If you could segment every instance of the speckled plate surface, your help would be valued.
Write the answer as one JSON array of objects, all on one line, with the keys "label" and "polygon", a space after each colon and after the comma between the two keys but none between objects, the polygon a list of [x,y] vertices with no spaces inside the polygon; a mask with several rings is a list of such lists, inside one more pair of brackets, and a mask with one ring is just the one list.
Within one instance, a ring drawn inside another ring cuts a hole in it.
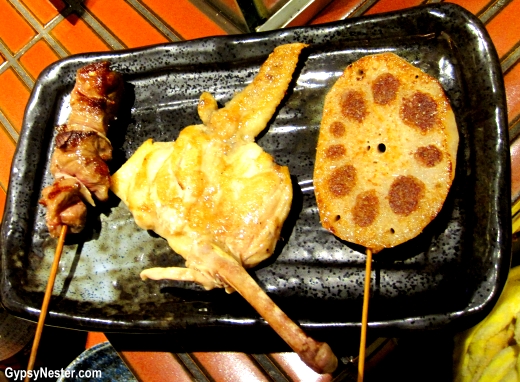
[{"label": "speckled plate surface", "polygon": [[92,347],[86,350],[82,353],[61,372],[57,382],[110,382],[114,381],[129,382],[138,382],[137,378],[133,374],[119,356],[117,352],[109,342],[103,342]]},{"label": "speckled plate surface", "polygon": [[[348,64],[366,54],[391,50],[440,80],[453,105],[461,135],[455,183],[442,211],[417,239],[375,255],[369,321],[371,330],[384,332],[468,326],[488,312],[501,290],[509,267],[511,239],[509,150],[503,82],[495,51],[480,21],[456,5],[436,4],[399,12],[349,20],[327,25],[255,34],[202,39],[135,50],[73,56],[51,66],[42,73],[32,93],[14,161],[1,236],[2,264],[2,302],[12,314],[36,320],[56,243],[46,232],[43,209],[37,203],[41,189],[52,181],[48,171],[48,161],[53,149],[53,126],[67,120],[69,93],[73,86],[75,70],[89,62],[109,59],[126,80],[126,93],[118,123],[109,132],[116,152],[111,167],[115,171],[145,139],[174,140],[182,127],[199,122],[195,105],[202,91],[211,91],[222,105],[251,80],[269,53],[279,44],[297,41],[309,43],[287,97],[259,142],[281,164],[289,166],[294,183],[294,202],[277,254],[251,272],[261,285],[296,322],[323,339],[339,339],[338,334],[360,326],[365,260],[364,249],[338,240],[320,227],[313,190],[312,175],[321,111],[325,94]],[[139,272],[146,267],[184,264],[162,239],[137,228],[127,210],[114,195],[109,202],[90,212],[89,223],[83,234],[68,236],[46,322],[57,326],[106,331],[148,332],[192,328],[214,330],[240,328],[245,331],[269,330],[253,309],[237,295],[227,295],[221,290],[207,292],[189,283],[140,281]]]}]

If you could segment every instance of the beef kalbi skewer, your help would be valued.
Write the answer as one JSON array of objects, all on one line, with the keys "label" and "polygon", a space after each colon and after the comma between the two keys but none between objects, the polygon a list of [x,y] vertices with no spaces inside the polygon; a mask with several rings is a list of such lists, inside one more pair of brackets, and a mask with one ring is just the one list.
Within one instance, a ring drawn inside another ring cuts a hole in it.
[{"label": "beef kalbi skewer", "polygon": [[52,155],[50,171],[55,178],[54,183],[42,190],[42,197],[39,202],[47,208],[46,222],[51,236],[58,238],[62,225],[67,225],[72,233],[81,232],[85,224],[87,212],[86,202],[95,206],[94,198],[100,201],[107,201],[110,184],[110,174],[106,162],[112,158],[112,146],[106,135],[110,124],[115,118],[123,90],[123,82],[121,74],[111,71],[109,62],[101,62],[88,65],[77,70],[76,82],[70,97],[71,112],[67,123],[56,127],[55,150]]}]

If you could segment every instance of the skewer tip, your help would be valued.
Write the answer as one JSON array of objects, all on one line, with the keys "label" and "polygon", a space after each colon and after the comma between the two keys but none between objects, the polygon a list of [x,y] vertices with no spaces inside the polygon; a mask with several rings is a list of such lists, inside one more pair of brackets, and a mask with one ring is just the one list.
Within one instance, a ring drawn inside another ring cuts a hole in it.
[{"label": "skewer tip", "polygon": [[371,273],[372,254],[373,252],[371,248],[366,248],[366,253],[367,257],[366,261],[365,280],[363,302],[361,331],[360,346],[358,362],[358,377],[357,381],[362,382],[364,378],[364,366],[365,362],[366,342],[366,336],[368,321],[368,309],[370,293]]}]

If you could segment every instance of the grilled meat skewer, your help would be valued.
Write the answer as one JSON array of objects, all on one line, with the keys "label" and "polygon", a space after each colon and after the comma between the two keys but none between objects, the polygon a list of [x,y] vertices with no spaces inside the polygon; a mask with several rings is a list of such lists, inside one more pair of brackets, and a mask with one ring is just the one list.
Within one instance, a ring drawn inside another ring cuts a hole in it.
[{"label": "grilled meat skewer", "polygon": [[109,62],[100,62],[84,66],[77,71],[76,82],[71,94],[70,104],[72,109],[67,123],[56,127],[55,149],[52,156],[50,170],[56,181],[42,191],[42,197],[39,202],[47,208],[46,222],[51,236],[58,237],[63,224],[68,225],[73,233],[81,232],[85,224],[87,208],[85,202],[95,205],[92,195],[99,201],[107,201],[110,184],[110,175],[106,161],[112,159],[112,146],[106,135],[110,124],[115,118],[123,89],[122,75],[110,70]]}]

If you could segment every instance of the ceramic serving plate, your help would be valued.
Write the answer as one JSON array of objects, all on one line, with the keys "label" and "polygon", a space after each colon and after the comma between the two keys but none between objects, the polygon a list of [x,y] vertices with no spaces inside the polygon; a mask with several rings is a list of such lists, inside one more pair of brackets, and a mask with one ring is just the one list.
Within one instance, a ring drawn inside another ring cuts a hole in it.
[{"label": "ceramic serving plate", "polygon": [[86,350],[82,353],[61,372],[57,382],[139,382],[129,369],[109,342],[102,342]]},{"label": "ceramic serving plate", "polygon": [[[162,142],[176,139],[181,128],[199,122],[196,107],[201,92],[210,91],[222,105],[254,78],[259,67],[276,45],[298,41],[310,44],[301,59],[289,92],[269,126],[257,142],[281,164],[289,167],[294,185],[294,202],[276,254],[251,272],[260,285],[302,328],[324,339],[360,326],[365,260],[363,248],[339,240],[321,227],[313,191],[312,172],[324,96],[348,64],[367,54],[392,51],[440,80],[452,104],[461,136],[455,182],[441,213],[416,239],[374,256],[369,324],[375,332],[469,326],[489,311],[501,290],[509,268],[511,239],[509,145],[503,80],[495,51],[481,22],[463,9],[451,4],[435,4],[394,13],[342,21],[331,24],[255,34],[218,37],[149,47],[144,49],[79,55],[64,59],[47,68],[38,79],[29,102],[13,164],[1,235],[2,266],[1,301],[12,314],[33,320],[37,319],[56,244],[45,229],[45,211],[38,203],[42,188],[52,182],[48,166],[53,147],[54,126],[67,121],[69,96],[78,67],[105,59],[124,75],[126,89],[118,121],[109,133],[115,150],[113,172],[149,137]],[[228,295],[222,290],[207,291],[189,283],[141,281],[139,271],[151,266],[183,265],[183,260],[171,251],[164,240],[136,226],[127,210],[113,194],[108,202],[89,211],[89,222],[83,233],[67,237],[47,321],[51,325],[89,330],[149,333],[180,329],[264,331],[270,330],[260,317],[238,294]]]}]

